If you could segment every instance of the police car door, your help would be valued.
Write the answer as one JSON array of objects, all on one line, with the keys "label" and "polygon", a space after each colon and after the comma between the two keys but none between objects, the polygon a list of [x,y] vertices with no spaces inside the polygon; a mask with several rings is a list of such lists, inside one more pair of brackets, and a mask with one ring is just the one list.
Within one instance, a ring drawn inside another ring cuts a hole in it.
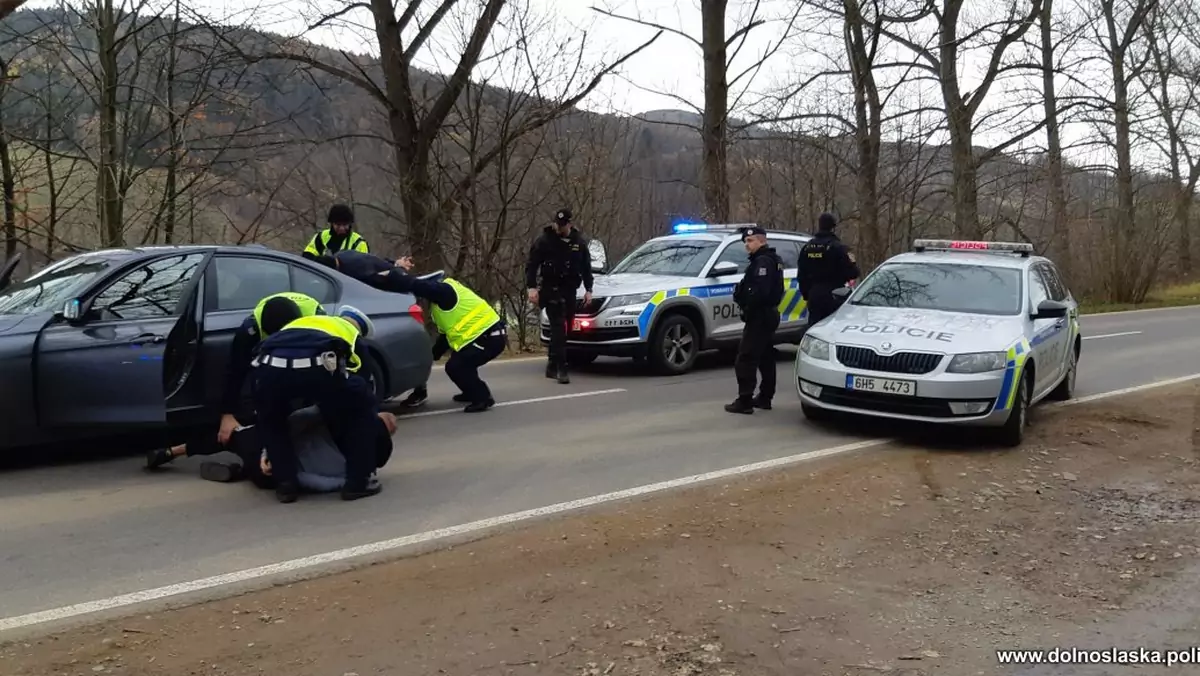
[{"label": "police car door", "polygon": [[768,243],[775,248],[784,265],[784,295],[779,307],[781,320],[779,331],[797,329],[802,326],[801,316],[805,308],[802,297],[798,288],[798,271],[800,250],[803,244],[797,240],[789,239],[778,239]]},{"label": "police car door", "polygon": [[[1045,318],[1041,319],[1031,319],[1032,325],[1031,349],[1037,364],[1034,388],[1035,393],[1040,393],[1044,388],[1058,379],[1062,371],[1062,344],[1065,339],[1065,318]],[[1031,266],[1028,271],[1027,280],[1029,291],[1029,317],[1035,314],[1040,303],[1051,298],[1051,293],[1048,285],[1036,266]]]},{"label": "police car door", "polygon": [[733,286],[741,280],[749,264],[749,257],[741,241],[730,241],[712,263],[709,274],[715,274],[715,267],[723,263],[734,266],[726,272],[708,278],[708,322],[711,329],[711,337],[719,339],[731,339],[739,336],[744,325],[740,315],[740,311],[733,297]]}]

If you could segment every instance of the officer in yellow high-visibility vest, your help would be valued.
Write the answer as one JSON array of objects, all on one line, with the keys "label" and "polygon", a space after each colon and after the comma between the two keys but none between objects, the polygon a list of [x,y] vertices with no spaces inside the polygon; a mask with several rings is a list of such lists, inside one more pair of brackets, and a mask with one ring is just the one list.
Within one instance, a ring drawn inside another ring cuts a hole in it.
[{"label": "officer in yellow high-visibility vest", "polygon": [[353,500],[377,494],[382,489],[372,475],[375,468],[375,435],[378,407],[369,384],[357,373],[371,358],[360,337],[371,335],[372,323],[364,313],[350,306],[341,306],[334,316],[312,316],[295,319],[262,342],[256,360],[255,400],[259,431],[275,478],[277,499],[288,504],[298,498],[298,465],[287,421],[299,403],[317,405],[331,434],[346,460],[346,479],[341,492],[342,500]]},{"label": "officer in yellow high-visibility vest", "polygon": [[[411,294],[430,301],[432,319],[441,333],[433,348],[433,357],[437,362],[448,350],[452,352],[444,371],[461,392],[453,397],[454,401],[468,404],[463,410],[468,413],[485,411],[494,406],[495,402],[489,387],[479,376],[479,368],[501,354],[507,346],[506,323],[486,300],[456,280],[447,277],[439,281],[396,273],[389,275],[388,290]],[[426,386],[420,386],[404,401],[405,405],[411,407],[424,402],[427,397]]]},{"label": "officer in yellow high-visibility vest", "polygon": [[311,260],[315,260],[319,257],[327,254],[331,255],[341,251],[356,251],[362,253],[369,253],[369,248],[366,240],[353,230],[355,222],[353,210],[346,204],[335,204],[330,208],[327,218],[328,228],[316,233],[302,252],[302,256]]},{"label": "officer in yellow high-visibility vest", "polygon": [[[226,370],[220,413],[219,427],[215,437],[198,437],[178,446],[151,450],[147,455],[147,467],[153,469],[168,463],[181,456],[208,456],[227,450],[235,432],[246,420],[239,421],[238,415],[242,408],[241,392],[256,349],[261,341],[297,318],[325,314],[324,310],[318,301],[304,294],[292,292],[281,292],[264,297],[245,319],[233,337]],[[215,481],[231,481],[238,478],[239,469],[237,465],[205,462],[200,467],[202,477]],[[258,449],[250,448],[246,454],[238,453],[244,459],[240,469],[246,470],[254,479]]]}]

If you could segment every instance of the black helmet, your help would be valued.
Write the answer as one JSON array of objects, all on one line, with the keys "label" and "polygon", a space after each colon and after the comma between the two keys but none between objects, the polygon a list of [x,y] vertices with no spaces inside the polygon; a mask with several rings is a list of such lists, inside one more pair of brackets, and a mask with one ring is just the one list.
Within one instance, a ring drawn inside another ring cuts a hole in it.
[{"label": "black helmet", "polygon": [[348,205],[339,203],[330,207],[327,218],[327,222],[331,224],[342,224],[353,225],[355,221],[353,210]]}]

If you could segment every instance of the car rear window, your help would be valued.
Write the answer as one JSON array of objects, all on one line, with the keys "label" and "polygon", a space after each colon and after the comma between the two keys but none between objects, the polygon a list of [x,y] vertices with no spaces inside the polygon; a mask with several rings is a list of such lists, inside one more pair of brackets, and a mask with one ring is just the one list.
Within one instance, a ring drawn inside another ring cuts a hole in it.
[{"label": "car rear window", "polygon": [[906,308],[991,315],[1015,315],[1021,312],[1021,270],[1013,268],[949,263],[891,263],[881,267],[860,285],[848,302],[853,305],[875,307]]}]

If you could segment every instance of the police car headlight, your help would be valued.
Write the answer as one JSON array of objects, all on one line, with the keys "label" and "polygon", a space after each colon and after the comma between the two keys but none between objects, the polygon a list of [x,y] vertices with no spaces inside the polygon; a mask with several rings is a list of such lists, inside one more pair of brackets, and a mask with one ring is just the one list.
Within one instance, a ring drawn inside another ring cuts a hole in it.
[{"label": "police car headlight", "polygon": [[650,301],[655,293],[643,293],[617,296],[612,297],[608,305],[609,308],[620,308],[644,304]]},{"label": "police car headlight", "polygon": [[954,373],[980,373],[1004,369],[1006,365],[1006,352],[981,352],[955,355],[947,368],[947,372]]},{"label": "police car headlight", "polygon": [[812,359],[823,360],[829,360],[829,343],[825,341],[807,334],[805,334],[800,343],[800,350]]}]

